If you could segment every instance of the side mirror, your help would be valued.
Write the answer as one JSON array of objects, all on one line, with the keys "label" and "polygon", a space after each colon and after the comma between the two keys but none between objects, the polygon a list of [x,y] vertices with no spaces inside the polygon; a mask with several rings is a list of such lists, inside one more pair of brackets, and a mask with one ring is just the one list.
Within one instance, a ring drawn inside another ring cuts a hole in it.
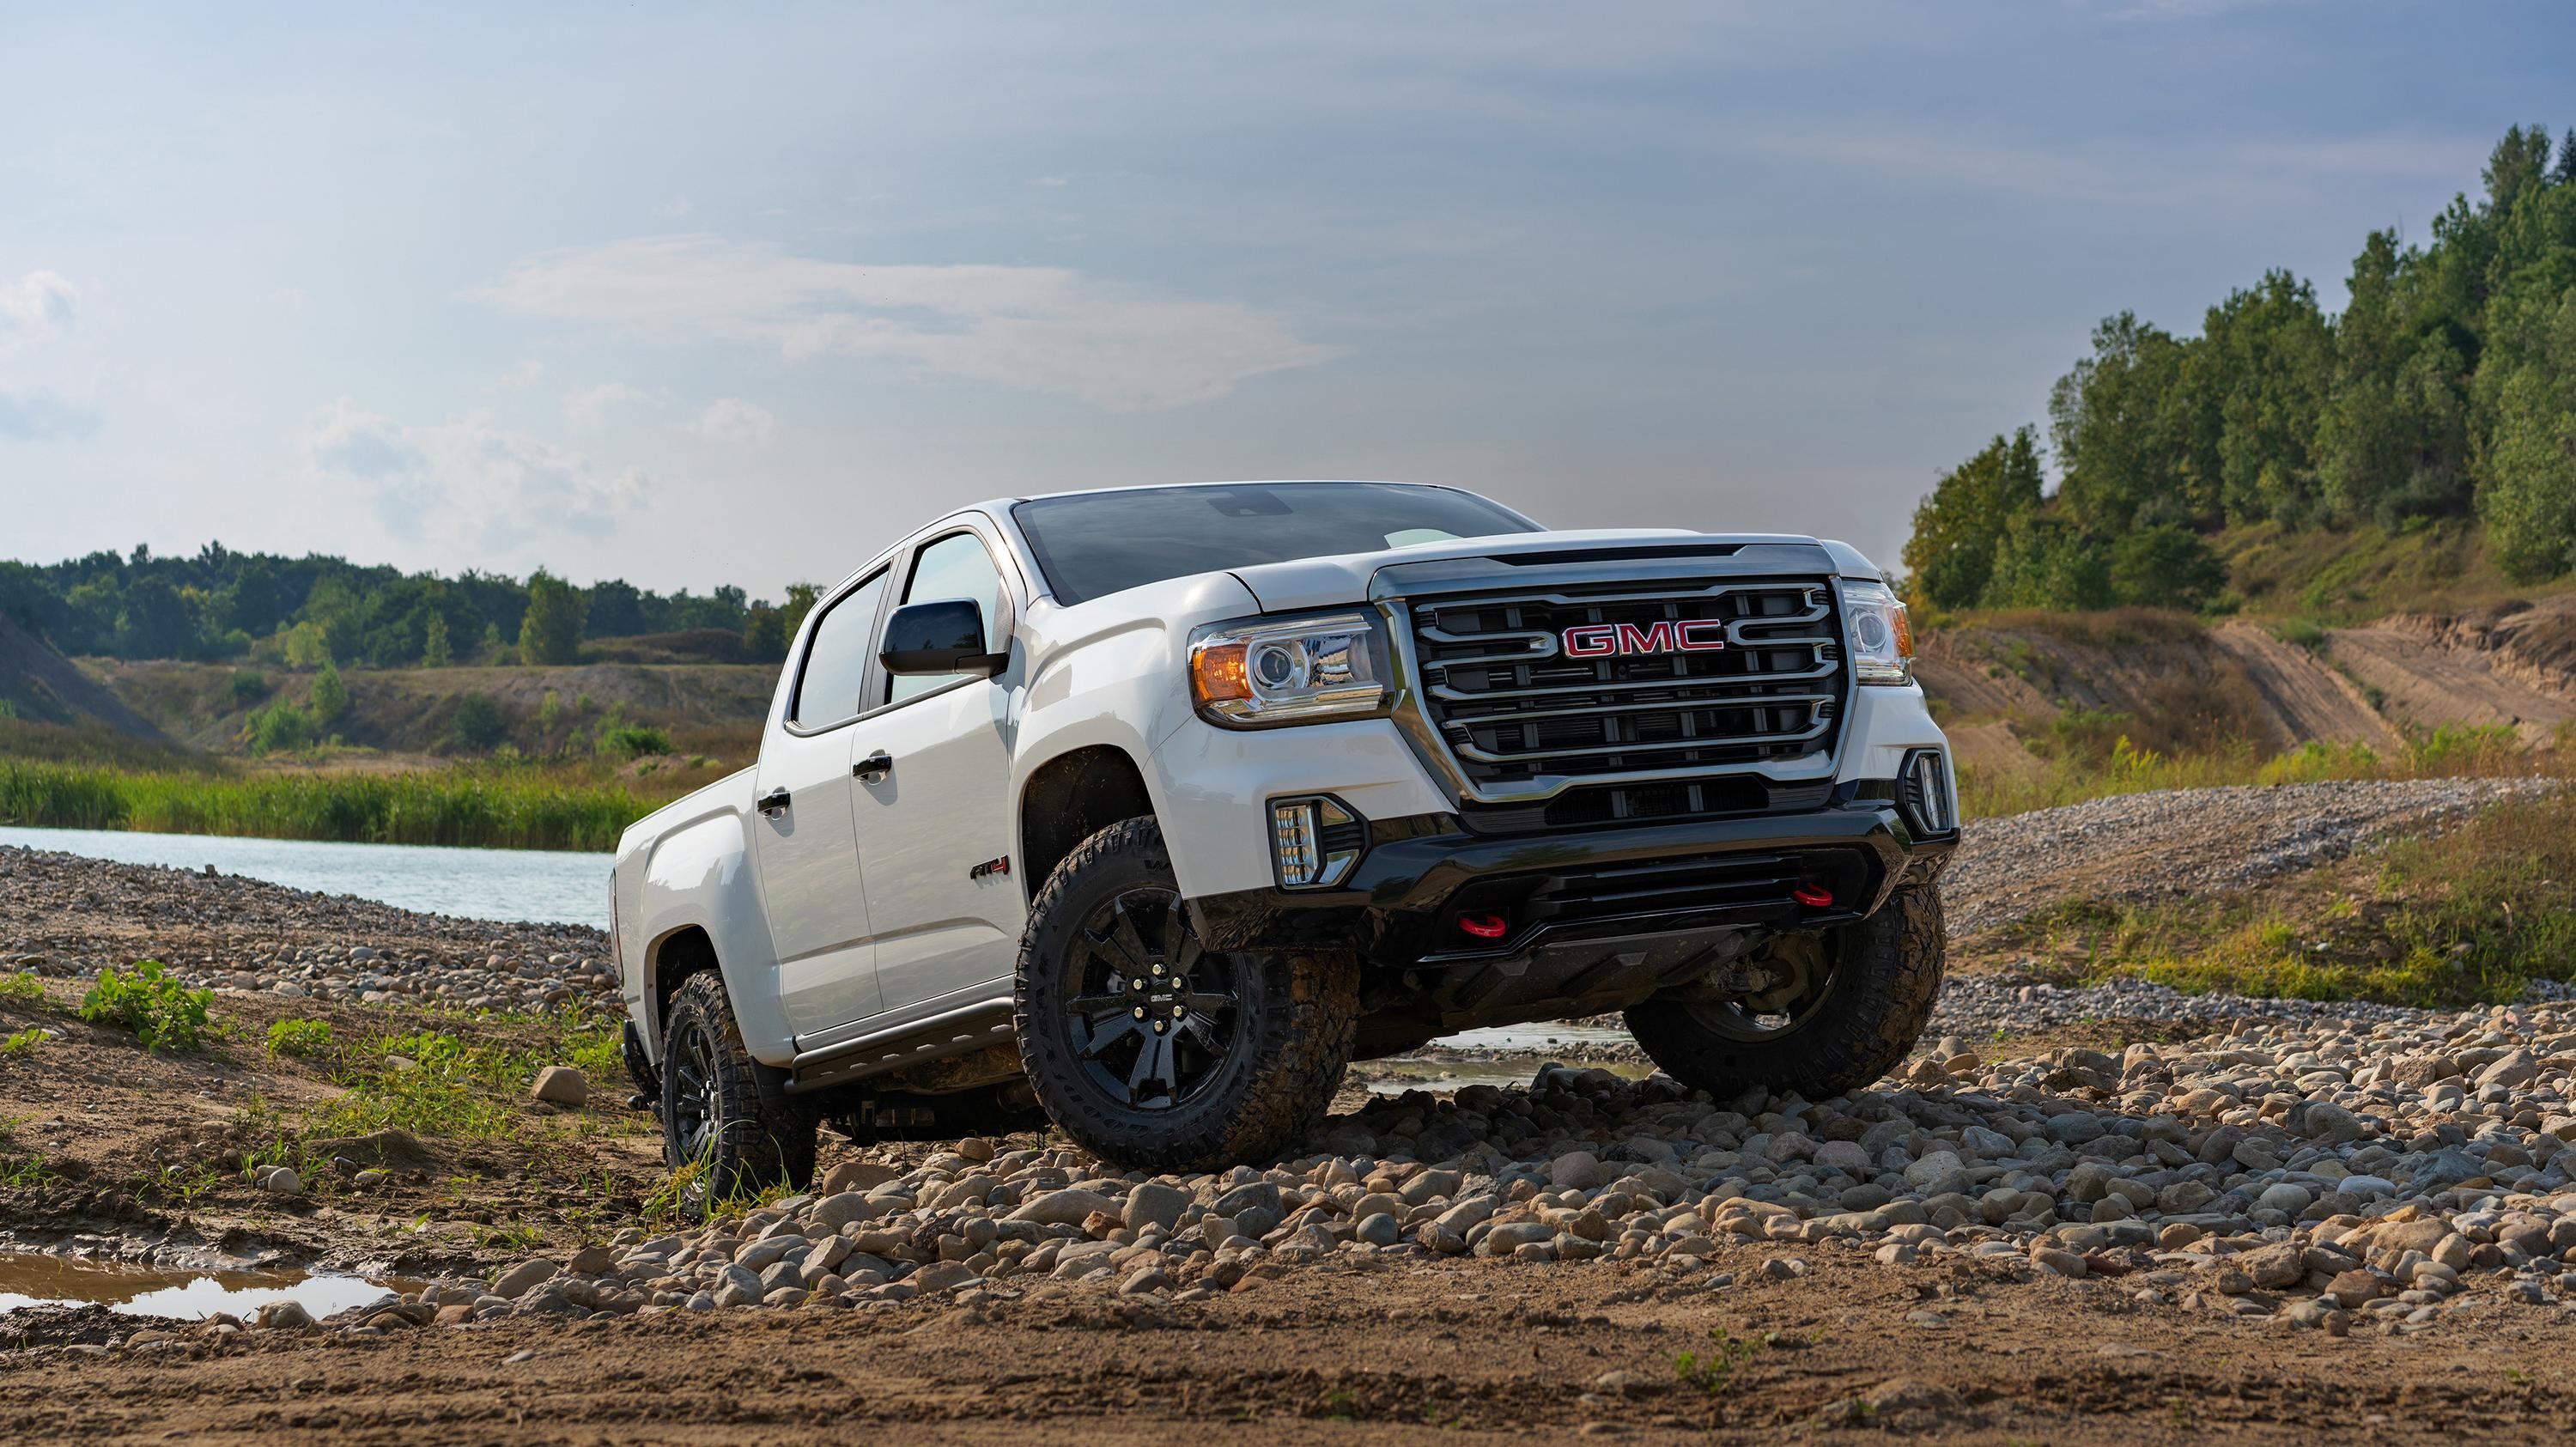
[{"label": "side mirror", "polygon": [[944,599],[907,604],[896,609],[887,622],[880,654],[881,663],[893,674],[910,676],[981,672],[988,675],[1001,669],[1008,657],[990,650],[979,603],[964,599]]}]

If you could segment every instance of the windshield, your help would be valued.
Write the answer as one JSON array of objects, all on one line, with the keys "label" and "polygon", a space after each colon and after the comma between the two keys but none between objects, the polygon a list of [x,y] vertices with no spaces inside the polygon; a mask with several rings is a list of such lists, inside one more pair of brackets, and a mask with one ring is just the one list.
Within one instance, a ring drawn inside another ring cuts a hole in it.
[{"label": "windshield", "polygon": [[1458,538],[1539,531],[1536,525],[1480,497],[1443,488],[1354,481],[1148,488],[1070,495],[1022,502],[1013,511],[1057,601],[1069,605],[1153,582],[1197,573],[1313,557],[1365,552]]}]

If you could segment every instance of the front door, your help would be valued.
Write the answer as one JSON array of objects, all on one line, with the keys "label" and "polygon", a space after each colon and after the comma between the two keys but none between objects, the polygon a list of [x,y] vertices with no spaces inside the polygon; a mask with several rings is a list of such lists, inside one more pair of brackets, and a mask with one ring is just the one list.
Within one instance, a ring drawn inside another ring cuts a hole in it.
[{"label": "front door", "polygon": [[782,726],[765,741],[755,776],[755,835],[767,915],[778,960],[780,996],[790,1028],[801,1039],[881,1010],[873,963],[872,928],[854,822],[851,768],[855,718],[873,681],[876,614],[886,574],[882,572],[825,605],[800,654],[790,663],[798,672]]},{"label": "front door", "polygon": [[[856,816],[883,1007],[892,1011],[1009,978],[1026,909],[1015,861],[1006,863],[1015,836],[1008,799],[1013,727],[1008,687],[980,675],[893,677],[888,683],[891,706],[859,723],[852,758],[860,772]],[[982,609],[988,641],[1006,648],[1014,602],[983,539],[971,530],[933,539],[917,549],[901,602],[970,598]],[[882,753],[882,770],[868,767]]]}]

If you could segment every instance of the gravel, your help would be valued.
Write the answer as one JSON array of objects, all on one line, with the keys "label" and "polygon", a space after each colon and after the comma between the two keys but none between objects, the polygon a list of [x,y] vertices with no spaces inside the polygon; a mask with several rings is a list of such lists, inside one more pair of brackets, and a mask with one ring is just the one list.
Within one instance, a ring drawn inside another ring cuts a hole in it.
[{"label": "gravel", "polygon": [[1849,1253],[1896,1272],[1969,1270],[2003,1284],[2074,1278],[2151,1306],[2270,1321],[2334,1335],[2421,1333],[2475,1307],[2576,1312],[2575,1008],[2553,1004],[2385,1020],[2251,1021],[2181,1044],[2135,1044],[2118,1054],[2073,1047],[1990,1063],[1965,1050],[1920,1060],[1876,1089],[1817,1103],[1759,1093],[1718,1102],[1659,1076],[1636,1082],[1599,1070],[1541,1066],[1526,1087],[1409,1093],[1332,1121],[1311,1156],[1194,1176],[1115,1173],[1080,1151],[964,1139],[921,1156],[893,1148],[838,1165],[813,1193],[660,1237],[633,1228],[591,1259],[518,1261],[481,1283],[444,1283],[404,1299],[356,1329],[511,1318],[729,1309],[889,1309],[907,1301],[1097,1292],[1184,1302],[1253,1289],[1288,1272],[1373,1270],[1472,1255],[1541,1269],[1621,1272],[1646,1291],[1723,1292],[1735,1279],[1719,1258],[1742,1247],[1763,1249],[1759,1275],[1799,1277],[1821,1253]]},{"label": "gravel", "polygon": [[472,1008],[533,1010],[614,1004],[618,991],[602,931],[578,925],[488,922],[415,912],[349,896],[317,894],[244,878],[0,846],[0,966],[75,979],[146,958],[159,958],[192,986],[342,1002],[448,1003]]},{"label": "gravel", "polygon": [[2136,903],[2242,889],[2266,879],[2339,859],[2394,832],[2437,837],[2449,824],[2501,799],[2534,797],[2556,786],[2549,780],[2466,778],[2181,789],[2116,796],[1965,825],[1961,845],[1942,878],[1947,922],[1953,936],[1964,936],[2014,922],[2071,896]]}]

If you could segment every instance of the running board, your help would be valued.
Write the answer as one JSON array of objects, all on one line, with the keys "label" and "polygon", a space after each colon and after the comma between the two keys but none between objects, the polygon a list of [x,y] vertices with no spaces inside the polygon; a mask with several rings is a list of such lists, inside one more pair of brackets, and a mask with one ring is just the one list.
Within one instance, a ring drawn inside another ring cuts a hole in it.
[{"label": "running board", "polygon": [[1005,999],[973,1004],[800,1055],[792,1061],[784,1092],[793,1095],[887,1074],[920,1063],[981,1051],[1011,1041],[1014,1035],[1013,1001]]}]

